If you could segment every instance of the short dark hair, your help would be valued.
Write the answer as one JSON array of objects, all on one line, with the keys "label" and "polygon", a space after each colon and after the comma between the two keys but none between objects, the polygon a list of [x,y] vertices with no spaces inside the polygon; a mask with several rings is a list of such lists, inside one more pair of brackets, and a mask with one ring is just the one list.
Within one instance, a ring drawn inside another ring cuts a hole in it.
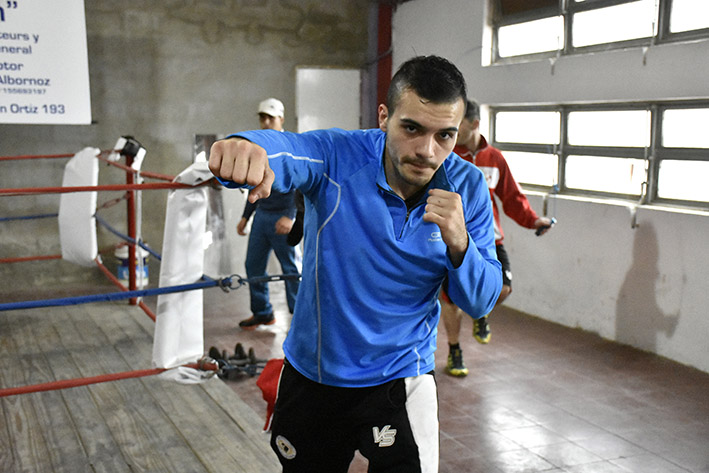
[{"label": "short dark hair", "polygon": [[472,100],[467,100],[466,105],[466,110],[464,116],[465,119],[472,122],[473,120],[480,119],[480,107],[478,103]]},{"label": "short dark hair", "polygon": [[456,66],[443,57],[433,56],[417,56],[403,63],[393,77],[388,90],[386,105],[390,115],[393,113],[403,92],[410,89],[422,98],[435,103],[452,103],[461,98],[466,104],[467,100],[466,84],[462,74]]}]

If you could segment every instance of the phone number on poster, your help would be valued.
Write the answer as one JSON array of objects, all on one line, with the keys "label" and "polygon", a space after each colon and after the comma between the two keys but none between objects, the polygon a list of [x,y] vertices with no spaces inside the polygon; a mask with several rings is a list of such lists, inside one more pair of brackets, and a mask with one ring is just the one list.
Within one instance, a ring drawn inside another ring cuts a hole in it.
[{"label": "phone number on poster", "polygon": [[47,89],[37,88],[2,88],[1,91],[6,94],[26,94],[43,95],[47,93]]}]

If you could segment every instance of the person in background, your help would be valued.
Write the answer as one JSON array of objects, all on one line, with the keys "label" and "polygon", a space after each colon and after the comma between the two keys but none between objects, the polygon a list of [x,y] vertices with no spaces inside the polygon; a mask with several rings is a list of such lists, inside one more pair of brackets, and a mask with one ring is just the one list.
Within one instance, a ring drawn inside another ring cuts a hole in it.
[{"label": "person in background", "polygon": [[[266,270],[271,251],[274,251],[284,274],[299,274],[296,262],[296,249],[287,244],[287,237],[293,225],[296,211],[293,191],[281,193],[274,190],[269,197],[253,203],[247,200],[241,219],[237,225],[237,233],[242,236],[246,235],[246,225],[253,214],[253,221],[249,237],[245,265],[248,278],[261,277],[266,275]],[[264,282],[249,283],[251,317],[240,322],[239,326],[244,330],[252,330],[261,325],[269,325],[275,323],[275,317],[269,295],[268,283]],[[260,127],[264,130],[284,131],[284,107],[281,101],[274,98],[269,98],[260,102],[258,109]],[[300,282],[296,279],[289,279],[285,282],[287,304],[290,312],[293,313]]]},{"label": "person in background", "polygon": [[472,316],[479,317],[492,310],[501,288],[501,268],[495,256],[492,207],[482,172],[452,153],[466,104],[466,85],[460,70],[439,56],[418,56],[403,63],[392,79],[386,102],[378,106],[378,130],[316,130],[300,134],[253,131],[234,134],[212,145],[209,168],[226,187],[253,186],[249,200],[265,198],[273,188],[282,192],[297,188],[305,197],[303,277],[291,325],[283,347],[285,356],[271,428],[271,444],[285,472],[346,472],[357,449],[369,460],[370,471],[415,471],[429,473],[438,471],[439,443],[437,392],[433,374],[440,306],[437,300],[443,279],[448,277],[450,298]]},{"label": "person in background", "polygon": [[[476,102],[468,100],[464,117],[461,123],[454,152],[475,165],[484,173],[493,207],[496,250],[497,256],[502,266],[503,285],[496,305],[501,304],[511,293],[512,275],[508,256],[503,245],[504,236],[501,225],[497,199],[501,202],[504,213],[521,226],[531,229],[538,229],[538,235],[546,233],[552,225],[551,218],[539,217],[531,207],[525,195],[513,177],[505,159],[499,150],[489,145],[480,131],[480,107]],[[459,339],[462,311],[449,298],[444,284],[441,294],[441,315],[448,338],[449,350],[447,372],[454,376],[466,376],[468,372],[463,360]],[[479,343],[487,344],[491,336],[487,314],[484,317],[473,319],[473,336]]]}]

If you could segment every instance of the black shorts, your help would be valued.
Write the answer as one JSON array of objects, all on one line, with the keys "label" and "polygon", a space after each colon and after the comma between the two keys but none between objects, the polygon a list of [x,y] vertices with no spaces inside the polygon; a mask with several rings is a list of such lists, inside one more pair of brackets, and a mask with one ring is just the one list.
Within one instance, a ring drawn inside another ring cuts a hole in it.
[{"label": "black shorts", "polygon": [[438,471],[439,438],[437,392],[433,373],[414,377],[397,379],[378,386],[359,388],[346,388],[329,386],[317,383],[301,375],[286,361],[281,375],[272,426],[271,446],[279,457],[284,472],[347,472],[356,450],[368,459],[370,472],[419,472]]}]

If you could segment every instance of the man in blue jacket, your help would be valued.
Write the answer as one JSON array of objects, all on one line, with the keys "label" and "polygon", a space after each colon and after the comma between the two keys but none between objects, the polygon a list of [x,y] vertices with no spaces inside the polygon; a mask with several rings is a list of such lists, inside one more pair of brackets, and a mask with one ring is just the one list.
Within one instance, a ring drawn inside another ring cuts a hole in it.
[{"label": "man in blue jacket", "polygon": [[346,131],[335,129],[295,134],[265,130],[240,133],[212,145],[209,168],[228,187],[251,186],[250,200],[268,197],[271,187],[280,191],[298,188],[305,196],[304,253],[302,280],[289,333],[284,344],[285,361],[272,425],[271,443],[286,472],[305,471],[346,472],[357,448],[368,459],[371,471],[437,472],[439,445],[436,389],[433,374],[440,305],[436,300],[442,280],[448,276],[448,293],[453,302],[474,318],[491,312],[501,288],[501,267],[496,258],[491,205],[484,175],[476,168],[452,153],[467,98],[465,82],[458,68],[440,56],[415,57],[403,64],[392,79],[386,102],[378,108],[379,129]]}]

